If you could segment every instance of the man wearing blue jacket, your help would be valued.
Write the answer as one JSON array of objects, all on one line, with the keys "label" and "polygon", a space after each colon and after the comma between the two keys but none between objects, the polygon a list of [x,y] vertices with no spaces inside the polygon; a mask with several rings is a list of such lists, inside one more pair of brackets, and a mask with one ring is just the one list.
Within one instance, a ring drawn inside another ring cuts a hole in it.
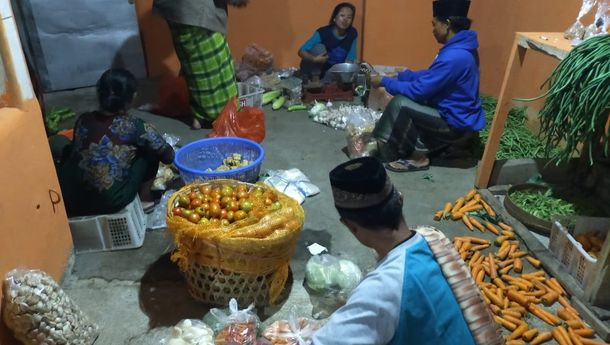
[{"label": "man wearing blue jacket", "polygon": [[477,33],[470,30],[471,21],[467,16],[471,1],[457,0],[438,0],[433,2],[433,34],[438,42],[443,44],[436,59],[428,69],[419,71],[404,70],[394,78],[375,76],[371,77],[371,86],[376,87],[384,87],[391,94],[395,96],[384,112],[373,133],[376,139],[380,158],[390,162],[385,166],[390,170],[402,172],[424,170],[429,168],[429,154],[437,153],[466,138],[473,137],[484,127],[485,119],[479,96],[479,86],[480,78]]}]

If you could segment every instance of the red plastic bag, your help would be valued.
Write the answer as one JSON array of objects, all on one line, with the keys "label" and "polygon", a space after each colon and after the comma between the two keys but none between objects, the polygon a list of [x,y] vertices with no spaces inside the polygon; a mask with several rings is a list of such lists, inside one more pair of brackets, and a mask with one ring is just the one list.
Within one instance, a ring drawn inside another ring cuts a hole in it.
[{"label": "red plastic bag", "polygon": [[237,97],[232,97],[227,104],[217,119],[212,123],[213,129],[208,135],[208,137],[240,137],[252,140],[261,143],[265,137],[265,130],[264,113],[261,108],[249,107],[244,107],[237,111]]}]

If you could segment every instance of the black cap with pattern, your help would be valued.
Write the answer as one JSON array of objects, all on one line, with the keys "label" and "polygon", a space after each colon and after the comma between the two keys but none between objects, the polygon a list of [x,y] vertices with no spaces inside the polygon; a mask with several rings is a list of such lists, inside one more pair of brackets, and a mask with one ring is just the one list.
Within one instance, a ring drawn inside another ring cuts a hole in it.
[{"label": "black cap with pattern", "polygon": [[434,0],[433,3],[433,16],[438,18],[461,17],[467,17],[470,7],[471,1],[461,0]]},{"label": "black cap with pattern", "polygon": [[338,166],[329,173],[330,182],[336,207],[348,209],[358,209],[376,206],[384,202],[392,192],[393,186],[381,162],[374,158],[368,157],[364,157],[348,161]]}]

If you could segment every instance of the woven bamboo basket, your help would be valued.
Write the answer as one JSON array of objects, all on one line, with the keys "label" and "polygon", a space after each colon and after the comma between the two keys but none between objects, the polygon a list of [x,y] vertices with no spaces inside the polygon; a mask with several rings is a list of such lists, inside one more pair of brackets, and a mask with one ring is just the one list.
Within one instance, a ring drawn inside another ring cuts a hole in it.
[{"label": "woven bamboo basket", "polygon": [[[166,218],[169,231],[174,237],[176,249],[172,256],[172,260],[177,263],[186,278],[189,292],[195,299],[209,304],[227,305],[231,298],[236,298],[241,306],[253,303],[260,307],[277,303],[286,284],[289,274],[289,263],[295,251],[298,237],[304,222],[304,213],[302,207],[293,199],[265,185],[254,185],[232,180],[212,180],[212,181],[190,184],[177,191],[168,201],[168,211]],[[261,197],[251,197],[253,208],[248,217],[225,226],[206,224],[194,224],[183,218],[173,215],[171,209],[176,206],[178,196],[185,194],[196,188],[207,186],[217,188],[224,185],[235,187],[245,184],[249,189],[260,188],[264,191]],[[270,210],[264,203],[264,198],[274,192],[282,206],[280,210]]]}]

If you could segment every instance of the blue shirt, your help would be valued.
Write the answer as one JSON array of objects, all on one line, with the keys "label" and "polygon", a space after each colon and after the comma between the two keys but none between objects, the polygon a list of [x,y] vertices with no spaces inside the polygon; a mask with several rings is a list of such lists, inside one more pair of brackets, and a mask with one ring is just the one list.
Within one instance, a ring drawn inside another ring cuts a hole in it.
[{"label": "blue shirt", "polygon": [[382,78],[381,85],[392,95],[400,94],[409,98],[416,102],[436,107],[442,118],[451,126],[457,129],[476,131],[481,130],[485,124],[485,118],[479,95],[480,74],[478,56],[478,41],[476,32],[468,30],[459,32],[453,37],[441,48],[437,57],[428,69],[419,71],[405,70],[395,78]]},{"label": "blue shirt", "polygon": [[[321,36],[317,30],[301,47],[300,50],[305,51],[309,51],[316,45],[322,43]],[[352,43],[351,47],[348,53],[346,60],[352,62],[356,61],[357,45],[357,39],[354,39]],[[335,34],[335,36],[338,40],[345,39],[346,36],[340,37]]]},{"label": "blue shirt", "polygon": [[345,305],[333,314],[327,324],[314,335],[313,345],[412,345],[474,345],[474,341],[457,301],[437,262],[425,239],[417,233],[412,238],[393,249],[378,265],[375,270],[368,274],[354,291]]}]

